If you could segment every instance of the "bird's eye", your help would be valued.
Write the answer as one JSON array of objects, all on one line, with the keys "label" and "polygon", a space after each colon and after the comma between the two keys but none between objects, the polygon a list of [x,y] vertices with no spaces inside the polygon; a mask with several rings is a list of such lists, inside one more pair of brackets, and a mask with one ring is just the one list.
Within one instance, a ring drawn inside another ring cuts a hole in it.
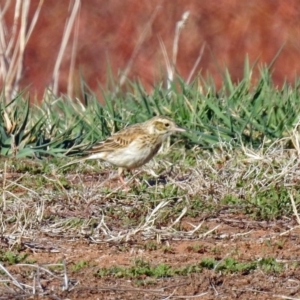
[{"label": "bird's eye", "polygon": [[165,123],[165,127],[169,127],[171,125],[169,123]]}]

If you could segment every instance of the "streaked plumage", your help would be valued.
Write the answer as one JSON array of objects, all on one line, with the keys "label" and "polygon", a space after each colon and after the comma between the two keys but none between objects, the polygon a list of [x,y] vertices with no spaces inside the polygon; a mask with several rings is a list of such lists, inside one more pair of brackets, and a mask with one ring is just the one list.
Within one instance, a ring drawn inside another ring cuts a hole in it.
[{"label": "streaked plumage", "polygon": [[163,116],[157,116],[159,117],[154,117],[147,121],[142,123],[135,124],[125,128],[114,134],[105,140],[97,143],[87,151],[87,155],[83,158],[79,160],[66,165],[65,166],[85,160],[90,159],[100,159],[108,162],[118,167],[120,177],[124,169],[131,170],[140,167],[152,159],[156,155],[162,144],[172,133],[185,131],[185,130],[177,126],[174,121],[167,117]]}]

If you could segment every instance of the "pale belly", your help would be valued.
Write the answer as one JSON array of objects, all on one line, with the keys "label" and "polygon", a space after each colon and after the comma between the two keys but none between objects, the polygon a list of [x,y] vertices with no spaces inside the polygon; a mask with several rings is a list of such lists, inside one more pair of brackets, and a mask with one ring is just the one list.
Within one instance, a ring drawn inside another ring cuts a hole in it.
[{"label": "pale belly", "polygon": [[152,145],[145,147],[140,147],[134,143],[132,144],[125,148],[124,148],[110,152],[103,152],[95,153],[87,158],[90,159],[101,159],[110,163],[115,166],[127,169],[132,169],[137,168],[143,165],[152,159],[153,157],[158,151],[161,145],[162,144]]},{"label": "pale belly", "polygon": [[160,147],[145,147],[140,149],[136,147],[128,147],[128,148],[117,151],[112,153],[108,153],[105,159],[108,162],[119,167],[122,167],[128,169],[132,169],[137,168],[141,166],[151,160],[153,157],[158,151]]}]

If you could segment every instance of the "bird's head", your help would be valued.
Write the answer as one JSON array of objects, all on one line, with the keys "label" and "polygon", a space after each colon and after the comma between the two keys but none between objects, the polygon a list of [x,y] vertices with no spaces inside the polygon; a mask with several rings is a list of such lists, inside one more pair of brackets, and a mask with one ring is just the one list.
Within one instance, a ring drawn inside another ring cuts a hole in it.
[{"label": "bird's head", "polygon": [[185,129],[178,127],[174,121],[167,117],[163,116],[158,116],[151,119],[145,123],[150,134],[155,134],[164,136],[168,136],[175,132],[182,132],[186,131]]}]

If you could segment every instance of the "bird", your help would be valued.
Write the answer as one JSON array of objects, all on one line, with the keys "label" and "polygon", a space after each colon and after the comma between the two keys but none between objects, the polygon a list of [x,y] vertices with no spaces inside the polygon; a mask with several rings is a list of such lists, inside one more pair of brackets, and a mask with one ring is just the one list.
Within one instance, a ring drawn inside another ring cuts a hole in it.
[{"label": "bird", "polygon": [[137,123],[124,128],[102,141],[95,143],[91,148],[86,150],[85,156],[60,168],[73,164],[87,160],[98,159],[108,162],[118,168],[118,174],[121,182],[124,183],[123,174],[125,170],[131,171],[142,166],[151,160],[157,153],[166,139],[172,134],[178,132],[185,132],[186,130],[177,126],[173,120],[165,116],[156,116],[142,123]]}]

